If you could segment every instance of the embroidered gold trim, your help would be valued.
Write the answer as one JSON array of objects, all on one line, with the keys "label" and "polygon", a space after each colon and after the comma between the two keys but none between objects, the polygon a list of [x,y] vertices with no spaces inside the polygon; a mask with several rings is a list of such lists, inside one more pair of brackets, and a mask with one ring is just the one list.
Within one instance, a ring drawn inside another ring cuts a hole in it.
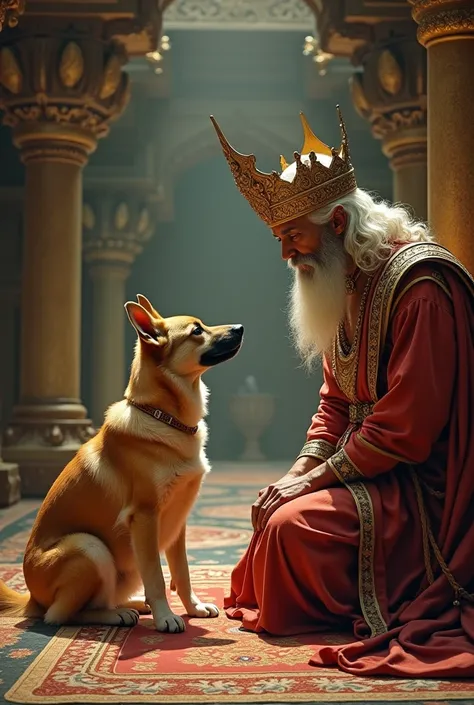
[{"label": "embroidered gold trim", "polygon": [[354,429],[352,425],[348,425],[348,426],[343,434],[339,440],[336,447],[336,452],[343,448],[349,440],[350,436],[351,436]]},{"label": "embroidered gold trim", "polygon": [[387,626],[382,616],[376,593],[374,569],[375,551],[375,518],[371,496],[365,484],[359,479],[363,476],[344,450],[342,449],[327,461],[336,476],[346,487],[350,492],[353,498],[358,512],[360,529],[359,544],[358,573],[359,599],[362,613],[373,637],[386,632]]},{"label": "embroidered gold trim", "polygon": [[360,342],[366,305],[373,278],[369,277],[365,286],[362,296],[352,344],[349,344],[345,335],[344,327],[342,323],[340,324],[333,344],[332,357],[332,366],[333,374],[340,389],[350,401],[356,403],[357,399],[356,395],[358,370],[359,366]]},{"label": "embroidered gold trim", "polygon": [[[367,369],[367,380],[371,399],[374,404],[377,400],[377,384],[379,357],[384,344],[389,321],[392,301],[398,284],[403,275],[416,263],[427,260],[431,260],[444,263],[452,267],[474,293],[474,280],[468,272],[449,251],[433,243],[412,243],[397,251],[387,263],[376,285],[369,313],[369,331]],[[387,626],[382,616],[376,593],[374,569],[375,551],[375,516],[371,497],[360,472],[344,451],[343,447],[353,431],[350,426],[339,441],[336,454],[328,461],[336,476],[352,494],[359,515],[360,531],[358,572],[360,605],[364,618],[373,636],[387,632]],[[340,376],[336,367],[337,349],[334,343],[332,361],[333,373],[341,390],[352,402],[357,403],[356,395],[357,369],[359,354],[355,355],[355,370]],[[361,321],[364,313],[360,313]]]},{"label": "embroidered gold trim", "polygon": [[307,442],[305,444],[296,459],[306,456],[314,457],[325,461],[333,455],[336,449],[334,445],[324,440],[315,439]]},{"label": "embroidered gold trim", "polygon": [[369,313],[369,333],[367,363],[367,380],[371,398],[374,402],[378,400],[377,391],[377,380],[380,354],[384,344],[389,322],[393,299],[398,283],[414,264],[424,261],[440,262],[450,266],[462,279],[474,294],[474,280],[465,267],[445,248],[435,243],[410,243],[397,251],[387,262],[377,282]]},{"label": "embroidered gold trim", "polygon": [[328,463],[336,476],[341,482],[345,484],[355,480],[359,480],[364,477],[361,472],[348,456],[344,449],[341,449],[332,456],[328,461]]},{"label": "embroidered gold trim", "polygon": [[384,456],[389,457],[399,462],[406,463],[407,460],[397,455],[383,450],[377,447],[368,441],[358,432],[357,438],[360,442],[371,450]]},{"label": "embroidered gold trim", "polygon": [[367,402],[359,402],[355,403],[351,403],[349,406],[349,419],[352,424],[362,424],[365,419],[373,413],[374,404]]},{"label": "embroidered gold trim", "polygon": [[393,305],[392,310],[395,311],[400,301],[405,294],[416,284],[422,281],[427,281],[425,280],[433,281],[439,286],[440,286],[452,302],[452,296],[447,285],[446,281],[442,275],[437,273],[438,272],[433,272],[431,276],[427,275],[422,277],[419,277],[410,282],[401,292],[397,297]]},{"label": "embroidered gold trim", "polygon": [[387,632],[387,626],[380,609],[376,594],[374,568],[375,546],[375,519],[372,501],[369,491],[363,482],[355,482],[345,485],[351,493],[355,502],[359,517],[360,528],[358,577],[360,606],[366,623],[371,631],[371,636],[374,637]]}]

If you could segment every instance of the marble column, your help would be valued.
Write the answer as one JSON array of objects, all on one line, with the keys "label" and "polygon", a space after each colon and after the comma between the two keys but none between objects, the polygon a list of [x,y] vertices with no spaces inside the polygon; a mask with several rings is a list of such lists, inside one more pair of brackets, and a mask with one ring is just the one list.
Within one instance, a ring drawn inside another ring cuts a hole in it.
[{"label": "marble column", "polygon": [[370,122],[373,136],[381,140],[383,153],[388,157],[393,174],[393,200],[410,206],[417,218],[427,220],[427,120],[426,97],[426,60],[425,53],[414,38],[400,37],[377,44],[365,53],[362,60],[362,70],[354,75],[351,84],[352,97],[356,110]]},{"label": "marble column", "polygon": [[474,130],[471,125],[474,108],[473,71],[474,63],[474,0],[458,0],[454,3],[446,0],[410,0],[413,17],[418,24],[418,41],[427,49],[428,73],[428,104],[429,118],[428,141],[428,207],[430,223],[439,241],[450,249],[470,271],[474,274],[474,237],[472,226],[474,219]]},{"label": "marble column", "polygon": [[94,425],[101,426],[105,411],[110,404],[122,398],[126,384],[125,353],[125,331],[126,319],[123,306],[126,300],[125,283],[130,273],[132,264],[153,232],[153,206],[141,188],[136,194],[131,186],[128,190],[99,189],[87,194],[83,210],[84,258],[90,273],[93,289],[92,332],[92,405],[91,413]]},{"label": "marble column", "polygon": [[19,35],[16,42],[0,49],[0,107],[4,112],[4,123],[12,127],[13,138],[25,167],[24,227],[21,328],[20,399],[4,437],[4,459],[20,465],[23,496],[41,496],[84,441],[93,436],[94,430],[80,399],[81,243],[82,171],[99,138],[107,135],[110,121],[119,116],[126,104],[128,96],[128,77],[121,71],[126,57],[118,45],[66,31],[53,36]]}]

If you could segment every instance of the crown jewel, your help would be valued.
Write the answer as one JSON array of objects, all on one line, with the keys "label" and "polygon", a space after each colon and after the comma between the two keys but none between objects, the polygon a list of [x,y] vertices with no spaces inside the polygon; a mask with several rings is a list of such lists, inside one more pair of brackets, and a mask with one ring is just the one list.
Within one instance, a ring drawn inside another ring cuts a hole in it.
[{"label": "crown jewel", "polygon": [[[301,152],[294,152],[296,172],[293,181],[289,182],[281,177],[276,171],[265,173],[257,169],[255,154],[245,155],[238,152],[230,145],[214,117],[211,118],[236,184],[242,194],[262,220],[272,227],[314,211],[348,194],[357,188],[353,167],[351,162],[346,129],[339,106],[337,106],[341,132],[341,145],[339,150],[329,147],[316,137],[303,113],[300,114],[304,135],[304,142]],[[280,161],[282,172],[287,168],[288,164],[282,155]]]}]

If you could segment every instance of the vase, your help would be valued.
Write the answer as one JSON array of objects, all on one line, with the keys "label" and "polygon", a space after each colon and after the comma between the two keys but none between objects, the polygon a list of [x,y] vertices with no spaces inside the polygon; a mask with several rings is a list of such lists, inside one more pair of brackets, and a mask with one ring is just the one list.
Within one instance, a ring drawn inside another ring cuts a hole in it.
[{"label": "vase", "polygon": [[273,395],[262,393],[257,393],[253,394],[246,394],[236,395],[231,398],[230,407],[231,416],[235,424],[244,437],[245,444],[240,460],[247,462],[261,462],[267,460],[260,447],[260,440],[263,433],[270,424],[273,418],[275,406],[275,399]]}]

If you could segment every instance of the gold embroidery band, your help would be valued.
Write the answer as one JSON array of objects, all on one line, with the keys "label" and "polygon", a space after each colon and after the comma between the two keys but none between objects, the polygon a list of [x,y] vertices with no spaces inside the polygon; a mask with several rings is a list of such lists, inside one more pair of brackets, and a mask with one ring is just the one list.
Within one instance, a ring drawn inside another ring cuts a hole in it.
[{"label": "gold embroidery band", "polygon": [[360,529],[358,570],[359,596],[362,614],[371,632],[372,637],[387,632],[387,627],[381,613],[376,594],[374,570],[375,550],[375,519],[372,501],[369,491],[361,479],[362,475],[358,469],[343,449],[330,458],[328,463],[336,476],[346,487],[352,495],[358,512]]},{"label": "gold embroidery band", "polygon": [[358,580],[359,584],[359,599],[362,612],[367,625],[371,631],[371,636],[374,637],[387,632],[387,626],[382,616],[376,593],[374,569],[375,547],[375,520],[373,506],[369,491],[363,482],[353,482],[346,485],[347,489],[351,492],[358,512],[360,526]]},{"label": "gold embroidery band", "polygon": [[328,460],[328,463],[336,476],[343,484],[363,478],[363,474],[359,470],[355,464],[351,461],[344,449],[341,449]]},{"label": "gold embroidery band", "polygon": [[360,402],[356,403],[351,403],[349,406],[349,419],[351,424],[362,424],[365,419],[373,413],[374,404],[367,402]]},{"label": "gold embroidery band", "polygon": [[474,293],[474,280],[465,267],[445,248],[435,243],[411,243],[399,249],[388,261],[376,284],[369,313],[369,333],[367,361],[367,378],[371,398],[374,402],[378,400],[377,389],[378,370],[380,354],[384,344],[391,314],[393,299],[398,285],[402,277],[409,271],[411,267],[421,262],[435,262],[449,266]]},{"label": "gold embroidery band", "polygon": [[335,446],[324,440],[316,440],[307,441],[303,447],[297,458],[309,456],[310,457],[314,457],[319,459],[325,461],[333,455],[335,451]]}]

